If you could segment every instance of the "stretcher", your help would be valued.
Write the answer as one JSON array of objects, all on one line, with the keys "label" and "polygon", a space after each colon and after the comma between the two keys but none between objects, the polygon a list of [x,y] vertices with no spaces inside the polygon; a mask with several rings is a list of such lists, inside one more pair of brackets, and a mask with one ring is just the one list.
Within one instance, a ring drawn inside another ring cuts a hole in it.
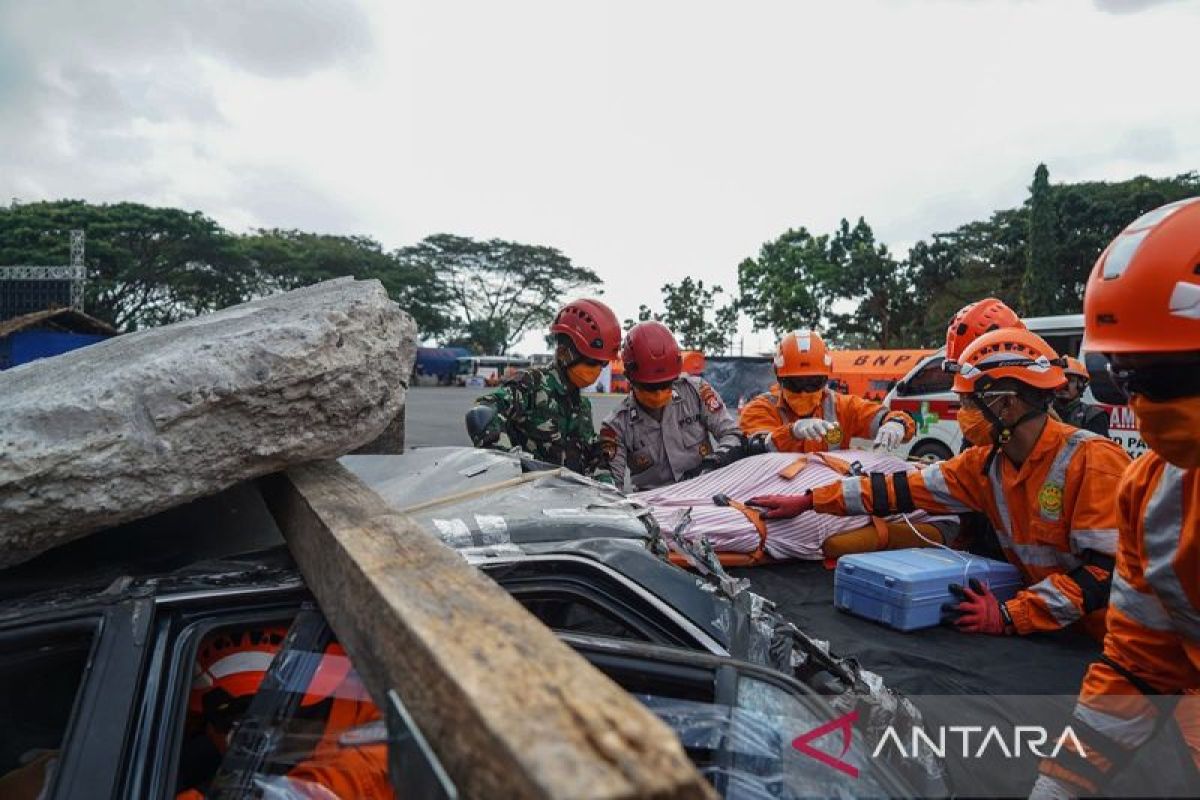
[{"label": "stretcher", "polygon": [[[843,517],[809,512],[793,519],[767,521],[746,501],[759,494],[797,495],[848,476],[873,472],[913,471],[917,466],[889,454],[853,450],[802,455],[774,453],[749,457],[711,473],[673,485],[634,494],[629,498],[648,507],[662,530],[674,530],[684,509],[689,509],[690,523],[681,535],[691,543],[706,539],[726,566],[752,566],[794,559],[824,561],[849,553],[903,547],[926,546],[952,538],[957,528],[957,518],[916,512],[903,517],[848,516]],[[670,556],[676,564],[686,565],[686,559],[676,550]]]}]

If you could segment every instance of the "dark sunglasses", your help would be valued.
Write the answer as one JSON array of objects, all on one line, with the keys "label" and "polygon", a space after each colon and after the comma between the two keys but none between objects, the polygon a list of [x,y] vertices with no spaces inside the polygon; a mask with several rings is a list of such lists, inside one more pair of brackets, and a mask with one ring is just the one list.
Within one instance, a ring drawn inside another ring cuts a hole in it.
[{"label": "dark sunglasses", "polygon": [[825,387],[828,382],[828,376],[804,376],[802,377],[779,377],[778,382],[783,389],[793,392],[815,392]]},{"label": "dark sunglasses", "polygon": [[1114,384],[1126,397],[1136,394],[1144,397],[1153,402],[1159,402],[1200,395],[1200,362],[1192,363],[1163,365],[1130,369],[1117,369],[1109,362],[1108,371]]},{"label": "dark sunglasses", "polygon": [[631,382],[635,387],[643,391],[650,392],[656,392],[671,389],[673,386],[673,381],[663,381],[665,382],[651,383]]}]

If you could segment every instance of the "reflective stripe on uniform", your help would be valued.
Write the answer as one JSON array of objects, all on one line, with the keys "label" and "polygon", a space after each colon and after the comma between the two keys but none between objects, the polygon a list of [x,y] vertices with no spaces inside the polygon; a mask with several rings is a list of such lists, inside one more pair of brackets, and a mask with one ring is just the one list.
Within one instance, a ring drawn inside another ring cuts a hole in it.
[{"label": "reflective stripe on uniform", "polygon": [[875,437],[878,433],[880,428],[884,420],[890,412],[886,407],[881,407],[872,420],[869,429],[869,437]]},{"label": "reflective stripe on uniform", "polygon": [[1001,465],[1002,457],[995,457],[988,472],[989,487],[997,507],[997,513],[1001,524],[996,530],[1001,546],[1012,549],[1012,524],[1001,476]]},{"label": "reflective stripe on uniform", "polygon": [[921,469],[920,475],[925,487],[933,497],[935,501],[950,511],[958,514],[975,510],[961,502],[949,491],[940,464],[933,464]]},{"label": "reflective stripe on uniform", "polygon": [[1105,529],[1084,529],[1072,530],[1069,535],[1072,552],[1078,553],[1084,550],[1091,550],[1110,556],[1115,556],[1118,536],[1118,531],[1115,527]]},{"label": "reflective stripe on uniform", "polygon": [[859,477],[847,477],[842,479],[843,496],[847,515],[854,514],[868,514],[870,513],[866,508],[863,501],[861,485]]},{"label": "reflective stripe on uniform", "polygon": [[1146,741],[1153,734],[1155,726],[1154,714],[1140,714],[1127,719],[1100,711],[1080,703],[1075,706],[1073,716],[1107,737],[1127,748],[1137,747]]},{"label": "reflective stripe on uniform", "polygon": [[833,391],[826,389],[824,393],[822,405],[822,418],[829,422],[840,423],[837,413],[836,402]]},{"label": "reflective stripe on uniform", "polygon": [[[1080,444],[1089,439],[1100,437],[1092,432],[1080,429],[1071,433],[1066,440],[1054,459],[1043,483],[1043,488],[1051,486],[1057,487],[1060,493],[1064,490],[1066,479],[1066,474],[1071,460]],[[1042,518],[1051,521],[1057,521],[1059,516],[1052,517],[1048,515],[1046,507],[1042,505],[1040,512]],[[1060,505],[1059,514],[1064,510]]]},{"label": "reflective stripe on uniform", "polygon": [[1200,640],[1200,612],[1192,604],[1182,585],[1173,563],[1178,553],[1183,521],[1183,484],[1184,470],[1167,463],[1147,507],[1143,523],[1143,537],[1146,555],[1144,574],[1146,581],[1153,589],[1177,630],[1188,638]]},{"label": "reflective stripe on uniform", "polygon": [[1065,626],[1074,622],[1080,618],[1080,612],[1077,606],[1048,578],[1029,587],[1028,590],[1037,596],[1043,603],[1050,614],[1060,625]]},{"label": "reflective stripe on uniform", "polygon": [[1065,573],[1082,565],[1081,560],[1070,554],[1048,545],[1018,543],[1010,541],[1002,543],[1002,546],[1017,555],[1024,565],[1052,568],[1061,568]]},{"label": "reflective stripe on uniform", "polygon": [[1109,605],[1136,622],[1143,627],[1159,631],[1170,631],[1174,628],[1170,617],[1157,597],[1140,591],[1127,582],[1118,571],[1113,571]]},{"label": "reflective stripe on uniform", "polygon": [[[988,473],[989,486],[997,507],[997,514],[1003,526],[996,527],[997,537],[1002,548],[1010,551],[1017,556],[1022,564],[1029,566],[1060,568],[1064,571],[1069,571],[1081,565],[1081,561],[1071,554],[1049,545],[1014,542],[1012,534],[1012,520],[1001,478],[1002,456],[994,460]],[[1049,473],[1053,475],[1059,461],[1057,457]],[[1087,432],[1078,431],[1087,434],[1086,438],[1094,435]],[[1064,464],[1068,462],[1069,458],[1064,460]]]}]

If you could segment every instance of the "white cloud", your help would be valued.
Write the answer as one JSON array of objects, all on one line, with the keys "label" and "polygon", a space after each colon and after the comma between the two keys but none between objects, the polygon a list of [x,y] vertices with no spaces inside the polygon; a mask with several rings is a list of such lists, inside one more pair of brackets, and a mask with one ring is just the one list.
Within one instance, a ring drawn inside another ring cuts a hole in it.
[{"label": "white cloud", "polygon": [[370,233],[393,247],[441,230],[551,244],[601,274],[619,316],[631,316],[641,301],[658,305],[660,284],[690,275],[735,289],[737,263],[790,225],[829,231],[840,217],[864,216],[889,243],[907,243],[1022,201],[1036,163],[1047,160],[1053,180],[1122,178],[1138,172],[1170,174],[1200,167],[1200,109],[1190,98],[1198,4],[1169,3],[1144,14],[1113,14],[1138,4],[1108,0],[1044,3],[978,0],[717,3],[674,0],[572,4],[543,0],[437,3],[295,3],[85,2],[0,0],[0,196],[129,199],[199,208],[234,226],[266,225]]}]

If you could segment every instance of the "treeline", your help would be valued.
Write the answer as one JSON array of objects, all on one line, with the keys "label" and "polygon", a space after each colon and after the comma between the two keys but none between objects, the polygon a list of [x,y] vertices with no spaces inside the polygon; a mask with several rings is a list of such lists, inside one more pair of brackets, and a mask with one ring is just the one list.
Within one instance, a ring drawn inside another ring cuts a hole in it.
[{"label": "treeline", "polygon": [[724,290],[689,279],[662,287],[662,311],[643,306],[638,318],[658,317],[681,333],[686,346],[724,353],[731,348],[739,314],[745,314],[756,329],[781,333],[799,327],[815,327],[841,347],[893,348],[941,346],[949,319],[965,304],[986,296],[997,296],[1026,316],[1080,313],[1085,282],[1098,254],[1121,229],[1141,214],[1162,204],[1200,194],[1200,176],[1195,171],[1169,178],[1138,177],[1127,181],[1051,184],[1046,166],[1039,164],[1027,199],[1020,207],[997,211],[987,219],[969,223],[919,242],[902,258],[877,239],[867,220],[843,221],[832,233],[814,233],[803,227],[789,230],[762,245],[757,255],[738,264],[738,294],[723,303]]},{"label": "treeline", "polygon": [[[599,291],[600,278],[552,247],[440,234],[390,251],[369,236],[344,236],[275,229],[232,233],[201,213],[127,203],[101,205],[67,200],[0,207],[0,265],[67,263],[71,228],[87,232],[87,312],[125,330],[161,325],[274,292],[348,275],[379,279],[393,298],[416,318],[422,337],[487,353],[504,353],[526,333],[545,327],[566,294]],[[1051,184],[1045,165],[1038,165],[1026,202],[916,243],[904,257],[892,253],[862,217],[853,224],[844,219],[831,233],[814,233],[803,227],[787,230],[737,266],[737,295],[692,278],[664,285],[658,310],[642,304],[636,319],[659,318],[671,326],[684,346],[717,354],[732,351],[741,314],[757,329],[780,333],[799,327],[815,327],[839,346],[873,348],[936,347],[942,343],[948,319],[965,303],[995,295],[1027,316],[1080,312],[1086,276],[1102,248],[1131,220],[1162,203],[1200,194],[1200,174],[1192,172],[1169,178],[1138,177],[1127,181]]]},{"label": "treeline", "polygon": [[553,248],[499,240],[482,241],[446,234],[433,235],[416,244],[388,250],[369,236],[344,236],[275,229],[235,234],[201,213],[129,203],[95,205],[75,200],[22,204],[0,209],[0,265],[50,265],[68,263],[70,229],[85,230],[88,279],[85,302],[88,313],[126,331],[166,324],[258,297],[342,276],[379,279],[395,301],[414,316],[422,336],[483,353],[503,353],[526,332],[547,325],[559,300],[568,293],[596,286],[600,278]]}]

